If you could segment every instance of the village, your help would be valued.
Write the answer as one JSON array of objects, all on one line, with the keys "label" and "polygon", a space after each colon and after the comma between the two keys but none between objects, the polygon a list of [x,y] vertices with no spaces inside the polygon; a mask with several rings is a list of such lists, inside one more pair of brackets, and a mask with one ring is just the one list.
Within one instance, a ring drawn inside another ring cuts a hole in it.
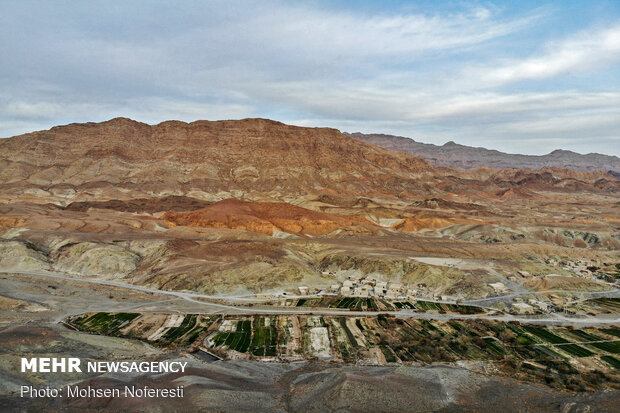
[{"label": "village", "polygon": [[[459,297],[440,293],[430,290],[424,282],[412,285],[399,282],[381,281],[370,275],[353,273],[347,275],[345,280],[331,284],[328,288],[313,288],[306,286],[298,286],[295,292],[266,293],[258,294],[256,298],[266,300],[300,299],[314,297],[371,298],[390,301],[424,301],[441,303],[458,304],[463,300]],[[499,298],[512,296],[505,306],[500,304],[499,309],[515,314],[534,314],[551,313],[559,311],[570,312],[566,304],[566,300],[553,292],[543,297],[534,297],[524,293],[520,295],[513,294],[507,283],[523,284],[536,278],[540,274],[533,274],[524,270],[517,270],[514,274],[507,277],[507,282],[494,282],[486,284],[491,292],[485,299]],[[545,260],[546,264],[557,267],[583,278],[600,281],[597,271],[605,264],[596,261],[582,260],[574,260],[563,261],[550,258]],[[336,276],[336,274],[327,272],[326,275]],[[557,274],[546,274],[552,276]]]}]

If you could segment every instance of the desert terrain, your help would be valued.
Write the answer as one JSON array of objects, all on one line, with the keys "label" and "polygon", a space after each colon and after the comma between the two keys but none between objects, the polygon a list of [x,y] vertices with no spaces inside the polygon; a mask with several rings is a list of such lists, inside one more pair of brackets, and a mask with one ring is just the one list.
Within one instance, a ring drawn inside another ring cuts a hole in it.
[{"label": "desert terrain", "polygon": [[506,411],[588,411],[613,411],[619,396],[620,180],[605,169],[545,167],[541,169],[456,169],[434,165],[418,157],[366,143],[333,129],[296,127],[265,119],[228,121],[166,122],[153,126],[121,117],[100,123],[72,124],[0,140],[0,346],[2,350],[0,405],[4,409],[95,409],[102,407],[164,411],[171,407],[137,400],[133,406],[116,405],[114,400],[26,401],[15,396],[15,383],[74,382],[97,384],[154,382],[147,376],[48,377],[16,374],[17,354],[78,354],[85,358],[184,359],[192,364],[189,374],[159,378],[164,383],[185,383],[188,396],[182,401],[188,410],[251,411],[257,402],[272,411],[322,411],[328,399],[342,410],[354,411],[373,406],[373,410],[492,411],[501,405]]}]

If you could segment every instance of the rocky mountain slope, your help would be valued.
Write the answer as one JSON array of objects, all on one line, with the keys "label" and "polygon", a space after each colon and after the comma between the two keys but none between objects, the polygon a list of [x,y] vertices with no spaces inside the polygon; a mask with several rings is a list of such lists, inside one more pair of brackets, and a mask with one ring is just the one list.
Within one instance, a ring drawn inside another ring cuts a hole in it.
[{"label": "rocky mountain slope", "polygon": [[420,176],[434,169],[424,161],[406,154],[394,153],[372,145],[362,144],[333,129],[295,127],[264,119],[248,119],[236,121],[197,121],[190,124],[172,121],[153,126],[122,118],[100,123],[71,124],[0,141],[0,181],[5,195],[29,189],[34,195],[41,190],[76,201],[74,194],[82,192],[84,198],[127,198],[127,194],[185,195],[206,200],[261,194],[274,198],[328,190],[343,192],[368,192],[382,190],[392,193],[404,191],[420,191]]},{"label": "rocky mountain slope", "polygon": [[303,237],[324,235],[340,229],[346,229],[368,234],[376,232],[377,226],[363,218],[345,216],[314,211],[284,203],[276,203],[270,202],[260,203],[229,199],[217,203],[207,207],[190,212],[168,212],[163,216],[167,221],[177,225],[219,228],[241,229],[271,235],[281,233],[291,234]]},{"label": "rocky mountain slope", "polygon": [[[576,174],[570,170],[518,171],[485,169],[467,172],[432,166],[420,158],[361,142],[333,129],[296,127],[265,119],[246,119],[234,121],[198,121],[191,123],[171,121],[152,126],[122,117],[100,123],[72,124],[0,140],[0,202],[50,202],[62,206],[78,202],[105,202],[117,200],[145,203],[141,199],[177,196],[166,201],[172,209],[183,210],[178,203],[198,199],[206,203],[231,198],[265,201],[304,202],[309,198],[330,197],[342,205],[352,205],[362,197],[410,201],[459,195],[469,197],[494,197],[514,188],[533,190],[555,189],[564,190],[585,189],[602,192],[618,192],[619,181],[606,173],[594,172]],[[118,204],[118,208],[136,208]]]},{"label": "rocky mountain slope", "polygon": [[[353,271],[369,271],[391,280],[424,284],[436,294],[452,291],[462,297],[481,297],[490,292],[487,284],[495,279],[488,268],[481,272],[423,264],[408,272],[390,270],[407,267],[412,257],[441,256],[517,260],[524,256],[586,257],[603,262],[615,262],[620,240],[617,212],[620,181],[605,172],[546,168],[534,170],[484,168],[465,170],[436,167],[417,157],[362,142],[332,129],[295,127],[264,119],[189,123],[170,121],[153,126],[120,117],[106,122],[68,125],[0,140],[0,270],[57,271],[78,276],[95,276],[166,289],[183,289],[211,293],[274,291],[298,285],[323,287]],[[327,264],[326,257],[341,257]]]},{"label": "rocky mountain slope", "polygon": [[546,167],[568,168],[578,171],[602,171],[609,172],[616,177],[620,176],[620,158],[601,154],[593,153],[583,155],[568,150],[555,150],[547,155],[537,156],[505,153],[480,147],[474,147],[458,144],[451,141],[441,146],[422,143],[409,138],[382,134],[370,134],[354,133],[348,135],[364,142],[380,146],[387,149],[410,154],[424,159],[436,166],[464,169],[473,169],[483,167],[489,167],[499,169],[507,168],[522,169],[540,169]]}]

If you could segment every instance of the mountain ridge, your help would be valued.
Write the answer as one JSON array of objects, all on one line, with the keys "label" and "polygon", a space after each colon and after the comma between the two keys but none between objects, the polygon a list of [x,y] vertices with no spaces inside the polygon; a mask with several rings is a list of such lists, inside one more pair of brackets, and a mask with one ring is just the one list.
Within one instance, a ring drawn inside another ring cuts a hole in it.
[{"label": "mountain ridge", "polygon": [[539,170],[489,169],[462,170],[436,166],[419,157],[358,140],[335,129],[298,127],[262,118],[215,121],[200,120],[195,122],[167,121],[153,126],[126,118],[115,118],[101,123],[76,123],[0,140],[0,202],[54,202],[61,206],[77,202],[115,200],[119,201],[174,196],[194,198],[210,202],[231,198],[294,203],[320,199],[322,195],[336,196],[342,204],[354,204],[362,197],[378,197],[390,202],[408,202],[434,198],[459,197],[465,202],[480,198],[494,198],[511,188],[566,191],[583,190],[610,193],[619,192],[620,182],[609,174],[594,171],[586,172],[546,167]]},{"label": "mountain ridge", "polygon": [[534,155],[512,154],[493,149],[463,145],[450,141],[442,145],[437,145],[419,142],[407,137],[383,134],[365,134],[358,132],[346,134],[361,141],[374,144],[389,149],[421,157],[435,166],[462,169],[474,169],[482,167],[489,167],[497,169],[540,169],[544,167],[557,167],[571,169],[579,171],[602,171],[607,172],[616,177],[620,176],[620,158],[615,156],[596,153],[580,154],[569,150],[557,149],[545,155]]}]

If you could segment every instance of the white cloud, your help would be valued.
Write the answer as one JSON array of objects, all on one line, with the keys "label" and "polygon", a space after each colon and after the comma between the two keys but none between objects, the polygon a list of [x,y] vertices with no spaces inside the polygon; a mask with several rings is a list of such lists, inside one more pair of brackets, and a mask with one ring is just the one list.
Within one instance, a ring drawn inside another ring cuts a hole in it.
[{"label": "white cloud", "polygon": [[585,31],[566,40],[549,42],[546,46],[544,53],[521,60],[514,60],[503,62],[497,67],[478,68],[477,76],[494,85],[529,79],[542,79],[574,72],[582,72],[606,66],[620,61],[620,24],[609,28]]}]

